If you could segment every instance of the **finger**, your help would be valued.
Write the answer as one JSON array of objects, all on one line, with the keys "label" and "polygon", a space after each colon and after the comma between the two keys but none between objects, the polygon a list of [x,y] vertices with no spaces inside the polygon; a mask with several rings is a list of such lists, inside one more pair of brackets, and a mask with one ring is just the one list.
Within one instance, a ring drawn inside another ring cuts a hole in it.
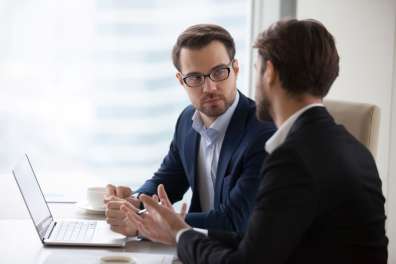
[{"label": "finger", "polygon": [[109,202],[110,201],[112,196],[110,195],[105,194],[104,196],[104,200],[105,204]]},{"label": "finger", "polygon": [[150,231],[145,228],[143,224],[137,224],[137,228],[140,236],[141,236],[149,240],[150,240],[154,241],[152,237],[152,235]]},{"label": "finger", "polygon": [[119,226],[110,226],[110,229],[115,232],[120,233],[122,233],[123,228]]},{"label": "finger", "polygon": [[123,191],[121,187],[119,186],[117,186],[115,192],[116,192],[116,196],[120,198],[124,198]]},{"label": "finger", "polygon": [[105,194],[104,199],[105,204],[106,204],[111,201],[118,201],[123,200],[119,198],[114,195],[106,195]]},{"label": "finger", "polygon": [[156,233],[152,231],[154,230],[152,228],[147,222],[142,222],[144,223],[140,224],[140,229],[142,233],[147,238],[153,241],[156,241],[155,236],[156,238]]},{"label": "finger", "polygon": [[108,195],[116,195],[115,188],[116,188],[115,186],[111,184],[107,184],[105,190],[105,194]]},{"label": "finger", "polygon": [[163,184],[159,184],[161,185],[158,185],[157,190],[158,195],[161,200],[165,200],[170,202],[169,198],[165,190],[165,188]]},{"label": "finger", "polygon": [[108,202],[107,205],[107,209],[110,210],[110,209],[115,210],[119,209],[120,207],[123,203],[123,201],[116,201],[112,200]]},{"label": "finger", "polygon": [[112,226],[124,226],[125,228],[126,224],[125,220],[121,219],[111,218],[106,218],[106,222]]},{"label": "finger", "polygon": [[123,212],[119,209],[106,209],[105,212],[105,216],[109,218],[117,218],[122,219],[126,217],[124,212]]},{"label": "finger", "polygon": [[163,212],[164,208],[157,202],[152,198],[151,197],[144,194],[141,194],[139,198],[143,203],[146,209],[151,213],[153,213],[154,212],[159,213]]},{"label": "finger", "polygon": [[139,211],[139,209],[138,209],[128,202],[124,200],[112,201],[114,200],[107,202],[107,210],[120,210],[120,208],[123,204],[131,210],[135,212]]},{"label": "finger", "polygon": [[126,206],[122,206],[121,209],[126,215],[129,220],[136,225],[139,225],[137,224],[142,223],[143,219],[140,217],[142,216],[140,216],[135,213],[130,211]]},{"label": "finger", "polygon": [[125,213],[123,211],[119,210],[115,210],[109,209],[111,210],[106,210],[105,213],[106,217],[110,218],[114,218],[123,219],[125,218]]},{"label": "finger", "polygon": [[183,203],[181,209],[180,214],[183,220],[184,219],[185,219],[187,212],[187,204],[185,203]]},{"label": "finger", "polygon": [[116,195],[111,195],[109,196],[105,196],[105,204],[107,204],[112,201],[124,201],[124,199],[114,196]]},{"label": "finger", "polygon": [[158,203],[159,201],[159,199],[157,195],[155,194],[151,197]]},{"label": "finger", "polygon": [[135,207],[138,208],[140,208],[141,204],[140,200],[132,196],[129,197],[125,199]]},{"label": "finger", "polygon": [[165,190],[165,188],[163,184],[160,184],[157,189],[158,195],[163,205],[169,208],[170,207],[172,207],[172,205]]},{"label": "finger", "polygon": [[118,233],[125,235],[127,235],[127,233],[125,229],[125,227],[117,226],[110,226],[110,229],[115,232]]},{"label": "finger", "polygon": [[149,239],[154,241],[155,238],[157,234],[155,227],[156,227],[156,223],[153,219],[153,217],[149,214],[145,214],[144,217],[141,217],[141,221],[138,226],[141,234],[145,237]]},{"label": "finger", "polygon": [[140,209],[136,207],[132,204],[128,202],[127,202],[123,203],[123,204],[126,208],[132,212],[137,213],[141,210]]},{"label": "finger", "polygon": [[130,188],[122,186],[118,186],[117,188],[116,186],[116,193],[117,197],[124,198],[126,198],[132,195],[132,192]]},{"label": "finger", "polygon": [[159,238],[159,232],[157,228],[158,227],[158,223],[155,219],[157,218],[152,215],[148,213],[137,217],[141,217],[140,218],[139,224],[138,222],[137,225],[140,235],[144,236],[144,237],[153,241],[160,241]]}]

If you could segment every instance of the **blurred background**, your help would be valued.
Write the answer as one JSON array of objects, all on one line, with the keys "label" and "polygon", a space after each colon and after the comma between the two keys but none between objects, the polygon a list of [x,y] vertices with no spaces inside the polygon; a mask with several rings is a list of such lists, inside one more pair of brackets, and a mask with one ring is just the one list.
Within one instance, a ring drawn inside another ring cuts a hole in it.
[{"label": "blurred background", "polygon": [[164,1],[155,0],[135,1],[118,0],[62,1],[43,0],[33,1],[2,1],[0,8],[0,88],[0,124],[0,174],[9,173],[13,165],[24,153],[28,154],[48,200],[74,200],[72,191],[86,185],[102,185],[109,182],[137,187],[150,177],[159,166],[168,149],[178,115],[190,103],[187,96],[175,77],[176,72],[171,60],[171,50],[179,34],[190,25],[200,23],[217,23],[230,31],[236,42],[237,54],[242,70],[238,80],[238,88],[247,94],[248,88],[244,83],[247,67],[249,27],[249,2],[244,0]]}]

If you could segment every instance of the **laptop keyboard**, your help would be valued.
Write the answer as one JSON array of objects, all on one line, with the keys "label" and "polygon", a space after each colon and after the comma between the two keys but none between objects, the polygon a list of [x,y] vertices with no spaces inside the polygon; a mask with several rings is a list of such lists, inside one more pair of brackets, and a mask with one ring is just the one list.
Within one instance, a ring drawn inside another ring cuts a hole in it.
[{"label": "laptop keyboard", "polygon": [[91,241],[94,235],[97,222],[93,221],[92,222],[84,221],[69,221],[65,222],[57,222],[56,227],[51,236],[51,239],[58,241],[87,241],[87,242]]}]

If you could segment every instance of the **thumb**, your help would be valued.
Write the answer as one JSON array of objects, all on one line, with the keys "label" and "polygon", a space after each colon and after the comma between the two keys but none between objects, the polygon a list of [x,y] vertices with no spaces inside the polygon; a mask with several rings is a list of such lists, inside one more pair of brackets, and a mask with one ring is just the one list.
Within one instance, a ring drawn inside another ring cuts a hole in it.
[{"label": "thumb", "polygon": [[151,197],[144,194],[141,194],[139,198],[143,203],[145,207],[149,212],[154,211],[155,211],[161,214],[162,213],[163,213],[164,208],[156,201]]},{"label": "thumb", "polygon": [[169,208],[173,207],[172,206],[172,203],[170,201],[168,196],[166,192],[163,184],[160,184],[157,189],[158,195],[160,199],[160,200],[163,204],[165,206]]},{"label": "thumb", "polygon": [[105,188],[105,195],[110,196],[116,195],[116,189],[115,191],[116,187],[114,185],[108,184],[107,184]]},{"label": "thumb", "polygon": [[187,214],[187,204],[185,203],[183,203],[181,208],[180,215],[182,218],[182,219],[186,219],[185,218]]},{"label": "thumb", "polygon": [[121,207],[126,209],[124,210],[128,210],[128,211],[137,213],[139,210],[139,209],[135,207],[131,204],[128,201],[127,203],[123,203],[120,208],[121,210]]}]

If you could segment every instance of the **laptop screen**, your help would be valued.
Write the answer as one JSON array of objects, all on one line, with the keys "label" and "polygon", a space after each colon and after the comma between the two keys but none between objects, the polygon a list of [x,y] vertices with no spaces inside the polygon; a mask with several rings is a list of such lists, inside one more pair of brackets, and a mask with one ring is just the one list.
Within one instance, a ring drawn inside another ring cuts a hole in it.
[{"label": "laptop screen", "polygon": [[13,171],[14,176],[29,212],[32,219],[42,240],[47,230],[53,219],[42,192],[37,180],[30,162],[28,157],[26,154],[23,159],[16,165]]}]

